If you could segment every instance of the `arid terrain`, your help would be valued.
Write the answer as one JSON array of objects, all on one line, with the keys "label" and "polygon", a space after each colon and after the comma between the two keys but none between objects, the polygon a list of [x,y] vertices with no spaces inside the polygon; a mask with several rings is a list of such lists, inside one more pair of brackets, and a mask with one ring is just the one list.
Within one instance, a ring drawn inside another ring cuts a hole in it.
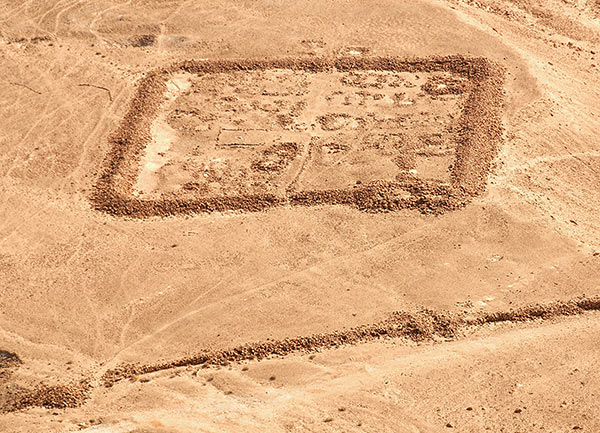
[{"label": "arid terrain", "polygon": [[595,0],[232,1],[108,0],[0,1],[0,432],[180,433],[195,432],[600,432],[600,45],[600,3]]}]

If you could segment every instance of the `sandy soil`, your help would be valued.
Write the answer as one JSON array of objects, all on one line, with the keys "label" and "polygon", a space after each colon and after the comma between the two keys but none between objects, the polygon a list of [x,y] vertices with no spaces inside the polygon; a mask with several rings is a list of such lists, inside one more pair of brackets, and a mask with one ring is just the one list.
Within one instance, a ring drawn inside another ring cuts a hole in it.
[{"label": "sandy soil", "polygon": [[[80,1],[0,1],[0,342],[0,432],[26,432],[354,431],[435,432],[600,431],[598,365],[600,254],[600,149],[597,143],[600,109],[600,9],[595,1],[496,0],[300,2]],[[451,62],[461,68],[412,67]]]}]

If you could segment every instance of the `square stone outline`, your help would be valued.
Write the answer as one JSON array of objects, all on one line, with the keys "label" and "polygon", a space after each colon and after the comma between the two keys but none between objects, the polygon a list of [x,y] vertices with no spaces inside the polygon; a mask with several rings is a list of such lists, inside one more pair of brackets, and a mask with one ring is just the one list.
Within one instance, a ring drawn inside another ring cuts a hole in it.
[{"label": "square stone outline", "polygon": [[[503,68],[483,57],[456,56],[413,58],[387,57],[326,57],[259,59],[193,60],[184,61],[150,71],[140,80],[128,110],[117,129],[109,138],[110,149],[90,198],[94,208],[112,215],[139,218],[230,211],[258,211],[282,205],[303,206],[340,204],[353,206],[365,211],[373,212],[392,211],[402,209],[417,209],[424,213],[438,214],[464,206],[485,189],[490,168],[502,139]],[[142,199],[134,196],[133,191],[139,171],[139,162],[147,145],[151,140],[151,124],[158,115],[167,88],[166,83],[173,73],[205,74],[270,69],[284,69],[313,72],[367,70],[399,72],[451,72],[467,78],[470,82],[470,90],[458,121],[459,127],[456,155],[449,184],[436,181],[411,178],[401,181],[379,181],[348,188],[294,192],[284,196],[269,194],[251,194],[210,197]]]}]

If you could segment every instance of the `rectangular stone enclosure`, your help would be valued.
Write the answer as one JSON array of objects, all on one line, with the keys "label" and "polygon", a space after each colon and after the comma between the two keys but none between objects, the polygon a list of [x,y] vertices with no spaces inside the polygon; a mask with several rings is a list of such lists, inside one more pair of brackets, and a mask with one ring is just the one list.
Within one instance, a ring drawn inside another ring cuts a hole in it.
[{"label": "rectangular stone enclosure", "polygon": [[349,205],[372,213],[413,207],[425,213],[439,213],[461,207],[484,190],[493,158],[501,141],[502,68],[484,59],[453,56],[418,59],[369,57],[245,60],[186,61],[149,72],[142,80],[121,125],[110,137],[110,150],[92,196],[94,208],[116,215],[140,217],[233,210],[254,211],[276,206]]}]

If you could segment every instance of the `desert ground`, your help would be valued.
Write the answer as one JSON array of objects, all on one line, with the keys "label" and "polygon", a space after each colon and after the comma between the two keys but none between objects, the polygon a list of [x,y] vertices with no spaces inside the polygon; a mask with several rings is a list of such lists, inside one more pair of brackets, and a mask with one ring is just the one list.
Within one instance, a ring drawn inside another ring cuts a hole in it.
[{"label": "desert ground", "polygon": [[178,433],[191,432],[600,432],[600,66],[600,3],[596,0],[340,0],[336,1],[2,0],[0,9],[0,432]]}]

